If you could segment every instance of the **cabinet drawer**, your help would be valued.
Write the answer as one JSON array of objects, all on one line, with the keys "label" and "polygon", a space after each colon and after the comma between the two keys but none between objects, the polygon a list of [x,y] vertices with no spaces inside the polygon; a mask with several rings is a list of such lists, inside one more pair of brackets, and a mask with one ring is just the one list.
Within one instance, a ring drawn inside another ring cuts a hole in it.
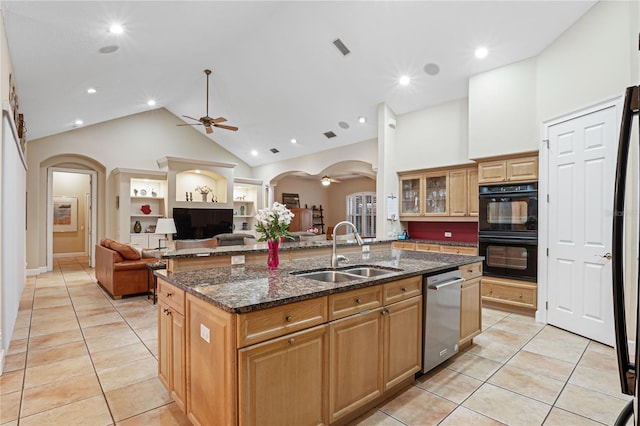
[{"label": "cabinet drawer", "polygon": [[460,266],[459,269],[462,273],[462,277],[466,280],[469,280],[482,275],[482,262],[477,262],[472,264]]},{"label": "cabinet drawer", "polygon": [[367,310],[376,308],[382,305],[382,285],[374,286],[351,291],[335,294],[329,296],[329,319],[333,320],[355,314]]},{"label": "cabinet drawer", "polygon": [[238,347],[242,347],[317,325],[327,321],[327,296],[313,299],[239,315],[238,324]]},{"label": "cabinet drawer", "polygon": [[432,252],[440,252],[441,250],[441,246],[437,244],[420,243],[416,243],[415,251]]},{"label": "cabinet drawer", "polygon": [[440,251],[443,253],[457,254],[464,255],[473,255],[477,256],[479,250],[475,247],[463,246],[453,246],[441,245]]},{"label": "cabinet drawer", "polygon": [[412,242],[405,242],[396,241],[392,242],[392,248],[397,249],[411,250],[415,250],[416,248],[416,243]]},{"label": "cabinet drawer", "polygon": [[484,300],[517,306],[536,309],[537,305],[537,286],[534,284],[527,284],[523,282],[504,281],[486,277],[482,279],[482,296]]},{"label": "cabinet drawer", "polygon": [[158,278],[157,283],[158,300],[163,302],[170,306],[178,313],[184,315],[184,309],[185,291],[174,286]]},{"label": "cabinet drawer", "polygon": [[383,305],[389,304],[408,299],[412,297],[420,295],[422,292],[422,278],[420,275],[415,277],[408,278],[388,283],[383,285]]}]

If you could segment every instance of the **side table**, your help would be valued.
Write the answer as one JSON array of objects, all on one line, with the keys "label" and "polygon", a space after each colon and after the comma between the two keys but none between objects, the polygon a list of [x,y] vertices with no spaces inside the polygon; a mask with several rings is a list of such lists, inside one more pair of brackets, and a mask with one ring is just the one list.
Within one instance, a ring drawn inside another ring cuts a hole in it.
[{"label": "side table", "polygon": [[147,271],[147,277],[148,289],[147,296],[148,300],[151,295],[153,296],[153,304],[156,304],[157,300],[157,277],[153,272],[157,270],[163,270],[167,268],[166,263],[162,262],[154,262],[152,263],[146,263]]}]

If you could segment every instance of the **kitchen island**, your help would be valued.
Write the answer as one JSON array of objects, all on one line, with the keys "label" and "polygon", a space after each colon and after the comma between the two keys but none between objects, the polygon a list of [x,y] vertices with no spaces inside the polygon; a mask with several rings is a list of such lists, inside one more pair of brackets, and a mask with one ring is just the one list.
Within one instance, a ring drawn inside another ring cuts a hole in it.
[{"label": "kitchen island", "polygon": [[158,271],[159,315],[159,376],[173,397],[194,424],[338,424],[347,422],[376,404],[409,386],[420,369],[422,360],[422,276],[459,267],[472,285],[466,293],[463,287],[461,321],[471,324],[462,336],[468,341],[480,332],[480,292],[481,258],[475,257],[387,249],[366,253],[352,259],[351,264],[375,266],[381,275],[370,277],[351,276],[340,282],[323,282],[304,277],[298,274],[328,268],[329,257],[299,259],[283,262],[278,270],[269,271],[264,263],[162,273]]}]

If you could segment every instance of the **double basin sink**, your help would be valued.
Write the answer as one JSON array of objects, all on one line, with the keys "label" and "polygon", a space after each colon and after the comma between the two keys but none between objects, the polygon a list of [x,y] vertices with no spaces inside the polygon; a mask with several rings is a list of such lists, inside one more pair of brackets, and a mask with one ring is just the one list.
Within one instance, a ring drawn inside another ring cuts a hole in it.
[{"label": "double basin sink", "polygon": [[400,269],[396,269],[370,266],[356,266],[338,270],[330,269],[307,272],[293,272],[293,274],[297,276],[324,282],[328,282],[337,283],[349,281],[360,278],[376,277],[400,271]]}]

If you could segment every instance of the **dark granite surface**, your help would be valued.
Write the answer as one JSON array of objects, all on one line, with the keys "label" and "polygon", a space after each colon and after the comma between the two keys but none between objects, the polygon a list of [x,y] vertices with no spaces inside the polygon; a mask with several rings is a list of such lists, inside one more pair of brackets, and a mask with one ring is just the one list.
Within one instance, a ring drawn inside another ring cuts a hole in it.
[{"label": "dark granite surface", "polygon": [[[266,242],[259,242],[255,244],[228,246],[222,246],[211,249],[209,248],[198,248],[175,250],[166,252],[162,254],[162,259],[181,258],[215,256],[236,255],[265,252],[265,254],[268,250]],[[328,240],[324,241],[292,242],[281,243],[279,249],[281,251],[304,250],[318,248],[331,248],[333,244],[333,240]],[[385,243],[389,243],[395,240],[367,239],[363,239],[366,245],[372,245]],[[336,246],[355,245],[355,241],[340,241],[336,242]]]},{"label": "dark granite surface", "polygon": [[193,271],[181,271],[177,272],[155,271],[156,275],[219,308],[232,313],[243,313],[350,290],[388,282],[419,275],[436,273],[463,265],[481,261],[482,257],[388,249],[370,253],[363,253],[361,260],[350,254],[350,264],[342,264],[339,270],[356,265],[375,265],[389,269],[389,274],[368,278],[357,278],[343,283],[327,283],[294,275],[290,272],[302,272],[323,269],[330,269],[330,258],[327,256],[281,262],[277,271],[269,271],[266,264],[252,264],[211,268]]}]

